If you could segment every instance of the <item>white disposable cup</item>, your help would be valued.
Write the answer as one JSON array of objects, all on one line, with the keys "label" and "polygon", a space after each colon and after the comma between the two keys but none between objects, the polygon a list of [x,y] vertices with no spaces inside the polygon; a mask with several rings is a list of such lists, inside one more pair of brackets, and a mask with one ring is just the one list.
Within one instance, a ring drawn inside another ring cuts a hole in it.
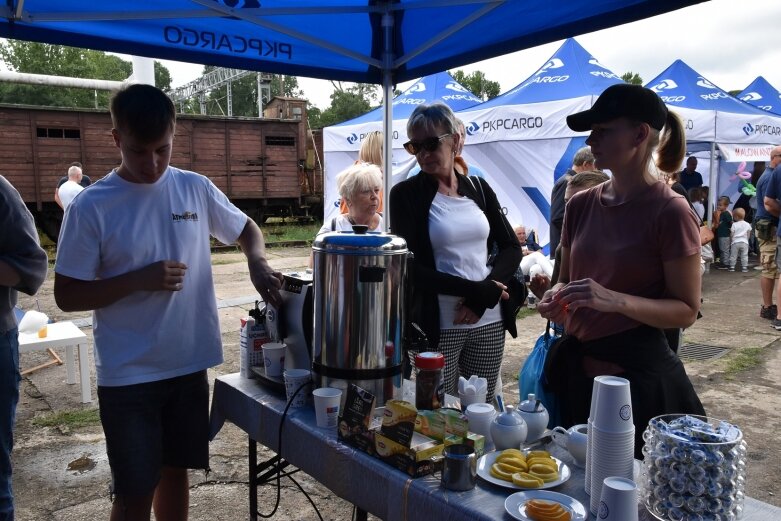
[{"label": "white disposable cup", "polygon": [[631,394],[629,381],[623,378],[612,376],[601,376],[594,379],[599,383],[597,403],[594,414],[593,423],[596,428],[604,431],[625,432],[634,428],[631,401]]},{"label": "white disposable cup", "polygon": [[460,392],[458,394],[461,406],[461,410],[465,412],[469,405],[473,404],[482,403],[486,403],[486,392],[475,394],[464,394]]},{"label": "white disposable cup", "polygon": [[492,405],[485,403],[474,403],[467,406],[465,413],[469,423],[469,431],[483,435],[486,440],[486,445],[491,443],[490,427],[497,412]]},{"label": "white disposable cup", "polygon": [[339,415],[342,392],[340,389],[325,387],[316,389],[313,392],[317,426],[323,428],[331,428],[336,427]]},{"label": "white disposable cup", "polygon": [[599,507],[597,514],[597,519],[601,521],[638,521],[638,509],[637,486],[633,480],[624,478],[612,476],[604,479]]},{"label": "white disposable cup", "polygon": [[284,369],[284,365],[286,346],[284,343],[273,342],[269,342],[263,345],[263,354],[266,376],[271,377],[277,377],[282,376]]},{"label": "white disposable cup", "polygon": [[[311,374],[309,370],[301,369],[289,369],[284,371],[284,381],[286,392],[287,401],[291,403],[289,408],[299,408],[305,405],[311,389]],[[296,391],[303,385],[304,386],[296,395]]]}]

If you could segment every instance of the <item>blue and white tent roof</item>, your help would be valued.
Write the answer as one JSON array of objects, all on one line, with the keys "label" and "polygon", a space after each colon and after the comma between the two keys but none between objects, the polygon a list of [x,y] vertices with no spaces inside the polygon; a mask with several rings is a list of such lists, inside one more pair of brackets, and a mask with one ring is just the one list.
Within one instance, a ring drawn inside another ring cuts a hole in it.
[{"label": "blue and white tent roof", "polygon": [[478,108],[487,108],[503,105],[514,105],[561,100],[599,94],[611,85],[624,82],[621,78],[603,65],[573,38],[569,38],[564,43],[543,66],[527,79],[506,93],[483,104]]},{"label": "blue and white tent roof", "polygon": [[657,93],[668,106],[699,110],[705,110],[743,114],[764,114],[764,111],[746,103],[731,95],[708,80],[680,59],[677,60],[658,76],[645,85]]},{"label": "blue and white tent roof", "polygon": [[736,96],[743,101],[761,109],[781,115],[781,92],[774,87],[762,76],[758,76],[749,86]]},{"label": "blue and white tent roof", "polygon": [[[454,111],[462,110],[473,106],[483,101],[455,80],[447,71],[421,78],[401,94],[393,99],[393,116],[395,120],[406,120],[418,105],[431,103],[435,101],[440,101],[448,105]],[[382,108],[378,108],[361,116],[339,124],[339,126],[345,126],[371,122],[382,121]]]}]

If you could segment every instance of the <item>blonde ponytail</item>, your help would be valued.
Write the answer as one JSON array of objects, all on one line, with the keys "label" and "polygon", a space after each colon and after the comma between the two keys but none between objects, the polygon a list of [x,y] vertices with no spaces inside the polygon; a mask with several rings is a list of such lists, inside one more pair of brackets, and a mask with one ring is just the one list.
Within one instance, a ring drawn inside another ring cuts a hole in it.
[{"label": "blonde ponytail", "polygon": [[659,145],[657,152],[656,166],[662,172],[671,173],[677,171],[683,160],[686,150],[686,142],[685,133],[682,122],[678,115],[672,111],[668,111],[666,121],[660,137]]}]

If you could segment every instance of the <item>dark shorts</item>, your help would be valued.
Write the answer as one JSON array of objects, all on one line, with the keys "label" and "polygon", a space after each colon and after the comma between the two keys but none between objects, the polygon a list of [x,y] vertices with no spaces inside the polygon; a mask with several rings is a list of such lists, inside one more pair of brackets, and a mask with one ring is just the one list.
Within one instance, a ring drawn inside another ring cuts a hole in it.
[{"label": "dark shorts", "polygon": [[158,484],[162,466],[193,469],[208,469],[208,447],[209,427],[208,410],[209,388],[206,370],[161,381],[124,386],[112,387],[99,386],[97,392],[99,400],[101,422],[105,433],[108,458],[112,473],[112,493],[123,496],[147,495],[153,492]]}]

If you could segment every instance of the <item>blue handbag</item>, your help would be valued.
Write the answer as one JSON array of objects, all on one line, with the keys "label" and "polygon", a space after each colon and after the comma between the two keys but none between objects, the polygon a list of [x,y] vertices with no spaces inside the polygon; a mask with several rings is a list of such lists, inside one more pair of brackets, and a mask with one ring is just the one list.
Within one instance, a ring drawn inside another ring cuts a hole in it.
[{"label": "blue handbag", "polygon": [[548,321],[545,331],[537,340],[534,347],[519,372],[519,388],[521,401],[525,399],[530,394],[534,394],[547,409],[549,416],[548,428],[552,428],[561,424],[561,412],[558,399],[555,394],[547,390],[544,371],[545,363],[550,347],[561,338],[563,332],[561,327]]}]

